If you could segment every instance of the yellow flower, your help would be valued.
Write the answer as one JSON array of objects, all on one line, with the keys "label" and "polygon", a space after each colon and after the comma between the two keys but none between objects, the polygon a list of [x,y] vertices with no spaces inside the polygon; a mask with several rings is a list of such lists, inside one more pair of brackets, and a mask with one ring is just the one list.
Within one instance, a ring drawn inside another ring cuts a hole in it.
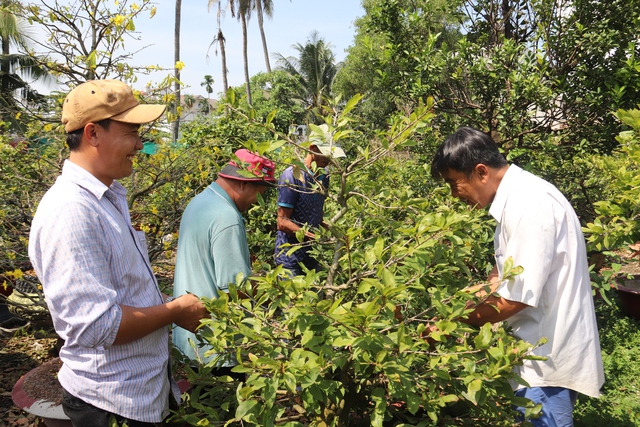
[{"label": "yellow flower", "polygon": [[175,67],[178,71],[182,70],[185,66],[184,62],[182,61],[177,61],[175,65]]},{"label": "yellow flower", "polygon": [[14,271],[10,271],[5,273],[7,276],[12,277],[15,279],[22,279],[22,278],[24,274],[23,273],[20,269],[15,269]]},{"label": "yellow flower", "polygon": [[125,17],[122,15],[116,15],[113,19],[113,23],[117,26],[122,26],[125,20]]}]

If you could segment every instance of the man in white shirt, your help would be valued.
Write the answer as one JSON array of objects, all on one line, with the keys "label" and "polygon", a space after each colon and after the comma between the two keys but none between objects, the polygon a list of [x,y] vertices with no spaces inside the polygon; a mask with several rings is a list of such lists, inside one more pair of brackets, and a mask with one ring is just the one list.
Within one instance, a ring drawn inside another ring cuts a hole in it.
[{"label": "man in white shirt", "polygon": [[131,427],[149,427],[159,425],[167,414],[171,397],[179,400],[179,390],[170,377],[169,342],[169,325],[175,324],[193,332],[209,313],[196,295],[185,295],[170,302],[160,291],[148,257],[144,233],[132,228],[124,187],[115,180],[131,175],[135,154],[144,147],[137,130],[141,124],[156,120],[164,111],[165,105],[140,105],[127,85],[115,80],[96,80],[81,84],[68,94],[63,105],[62,122],[65,126],[70,155],[64,164],[62,173],[41,200],[32,223],[29,242],[29,257],[41,282],[57,334],[66,342],[58,354],[63,362],[58,379],[63,388],[63,409],[75,427],[110,427],[112,418]]},{"label": "man in white shirt", "polygon": [[[462,321],[475,325],[505,321],[512,327],[514,336],[533,344],[544,337],[549,341],[533,351],[533,355],[546,357],[546,360],[525,360],[522,366],[515,366],[516,373],[528,383],[529,387],[513,384],[516,394],[542,404],[542,416],[531,421],[536,426],[573,426],[572,413],[578,392],[597,398],[604,379],[600,347],[591,289],[585,243],[579,220],[569,202],[553,185],[507,162],[490,136],[473,128],[463,127],[448,138],[437,151],[431,165],[432,176],[443,179],[451,188],[452,195],[464,201],[471,207],[481,209],[491,205],[488,212],[497,220],[494,242],[496,264],[489,278],[492,294]],[[504,262],[510,257],[525,270],[512,281],[501,281]]]}]

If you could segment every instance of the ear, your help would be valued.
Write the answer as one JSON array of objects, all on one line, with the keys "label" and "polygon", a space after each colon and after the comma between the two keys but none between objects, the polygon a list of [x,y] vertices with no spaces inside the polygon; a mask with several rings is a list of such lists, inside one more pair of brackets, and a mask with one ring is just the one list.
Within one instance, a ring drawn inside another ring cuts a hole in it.
[{"label": "ear", "polygon": [[98,126],[93,123],[87,123],[83,129],[83,137],[90,145],[94,147],[99,144],[98,135]]},{"label": "ear", "polygon": [[490,172],[489,168],[485,165],[480,163],[481,164],[476,165],[475,170],[477,172],[479,179],[480,177],[481,182],[486,183],[488,180]]}]

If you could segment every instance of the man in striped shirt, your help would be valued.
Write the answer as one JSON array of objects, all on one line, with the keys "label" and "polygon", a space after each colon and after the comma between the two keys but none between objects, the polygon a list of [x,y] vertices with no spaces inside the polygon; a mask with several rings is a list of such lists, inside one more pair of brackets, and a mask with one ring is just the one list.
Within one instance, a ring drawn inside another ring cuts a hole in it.
[{"label": "man in striped shirt", "polygon": [[65,342],[59,354],[63,365],[57,377],[63,388],[63,409],[75,426],[108,427],[112,418],[131,426],[160,426],[168,411],[170,399],[179,397],[179,391],[170,377],[169,342],[169,325],[174,323],[192,332],[209,313],[195,295],[185,295],[170,302],[160,291],[148,257],[144,234],[134,229],[131,224],[124,187],[115,180],[131,175],[135,154],[144,147],[137,131],[140,124],[154,121],[164,113],[165,105],[140,105],[127,85],[113,80],[96,80],[81,84],[69,93],[64,102],[62,117],[70,153],[56,182],[47,192],[40,203],[32,224],[29,245],[29,257],[41,282],[56,331]]}]

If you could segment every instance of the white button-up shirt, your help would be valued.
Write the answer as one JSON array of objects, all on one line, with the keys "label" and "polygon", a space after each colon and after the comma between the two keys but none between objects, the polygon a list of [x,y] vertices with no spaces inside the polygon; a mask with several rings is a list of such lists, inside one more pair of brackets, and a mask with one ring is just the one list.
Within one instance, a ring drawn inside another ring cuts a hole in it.
[{"label": "white button-up shirt", "polygon": [[511,164],[502,180],[489,211],[498,223],[494,238],[496,263],[501,277],[505,260],[512,256],[515,265],[521,265],[525,270],[511,282],[503,282],[497,293],[507,300],[520,302],[530,306],[507,319],[517,338],[534,344],[544,336],[549,341],[534,351],[535,355],[548,357],[546,361],[525,360],[523,366],[516,366],[515,371],[532,387],[554,386],[567,388],[598,398],[604,378],[599,339],[592,296],[585,243],[579,220],[569,202],[553,185]]},{"label": "white button-up shirt", "polygon": [[168,326],[127,344],[113,345],[122,317],[121,305],[144,307],[162,304],[163,300],[149,261],[144,234],[132,228],[126,199],[126,189],[116,181],[109,188],[84,169],[67,160],[59,177],[40,202],[32,224],[29,245],[29,257],[41,282],[56,331],[65,343],[59,354],[64,363],[58,375],[59,382],[71,394],[97,407],[130,419],[146,422],[160,422],[167,408],[171,385],[168,374],[169,352]]}]

